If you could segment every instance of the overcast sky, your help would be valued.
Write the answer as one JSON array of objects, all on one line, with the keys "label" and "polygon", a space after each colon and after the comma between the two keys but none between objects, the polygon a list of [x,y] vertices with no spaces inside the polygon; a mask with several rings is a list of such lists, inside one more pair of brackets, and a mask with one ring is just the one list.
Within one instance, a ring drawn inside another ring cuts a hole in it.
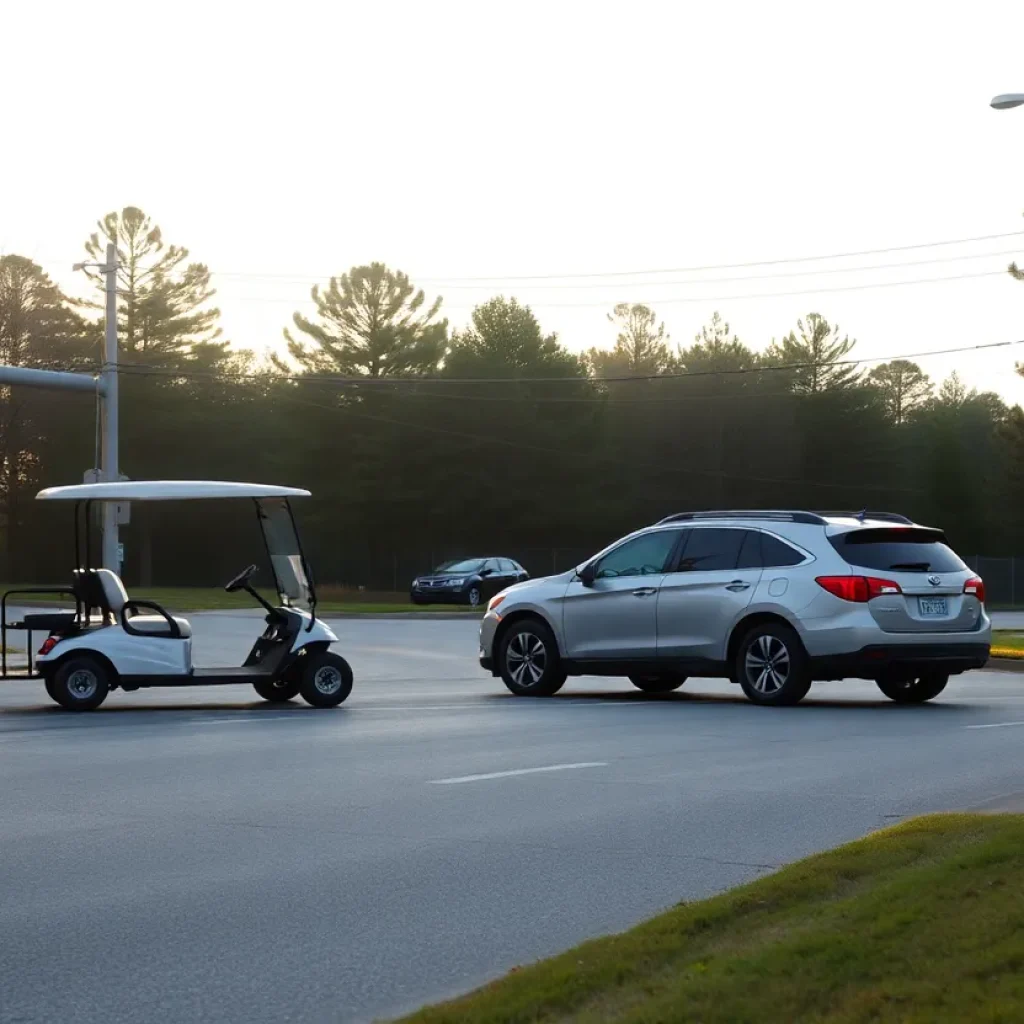
[{"label": "overcast sky", "polygon": [[[214,271],[226,337],[245,347],[277,346],[295,308],[308,309],[309,286],[358,264],[378,260],[405,271],[462,326],[474,304],[496,293],[519,296],[573,350],[615,341],[604,313],[617,301],[648,301],[663,318],[674,342],[687,344],[716,308],[746,343],[760,349],[810,311],[820,312],[858,340],[857,355],[879,358],[1024,338],[1024,286],[1001,272],[1012,258],[1024,259],[1024,109],[996,112],[988,106],[993,94],[1024,89],[1024,7],[1012,2],[678,2],[350,3],[109,2],[101,5],[38,0],[4,7],[1,82],[5,99],[0,184],[0,249],[36,258],[68,289],[77,287],[70,267],[99,216],[128,204],[141,205],[174,241]],[[919,360],[936,379],[956,368],[969,383],[1024,403],[1024,380],[1012,374],[1020,347]],[[1010,233],[1016,237],[831,260],[681,273],[681,269],[873,250]],[[958,277],[926,285],[894,282]]]}]

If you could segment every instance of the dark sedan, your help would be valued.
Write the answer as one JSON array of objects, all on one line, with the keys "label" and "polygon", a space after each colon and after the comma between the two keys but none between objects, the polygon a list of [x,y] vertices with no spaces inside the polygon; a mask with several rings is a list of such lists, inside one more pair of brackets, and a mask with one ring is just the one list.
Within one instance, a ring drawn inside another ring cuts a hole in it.
[{"label": "dark sedan", "polygon": [[412,584],[410,594],[412,602],[416,604],[465,604],[475,608],[484,604],[488,599],[509,586],[528,579],[529,575],[518,562],[507,558],[490,557],[486,558],[472,558],[444,563],[431,572],[415,579]]}]

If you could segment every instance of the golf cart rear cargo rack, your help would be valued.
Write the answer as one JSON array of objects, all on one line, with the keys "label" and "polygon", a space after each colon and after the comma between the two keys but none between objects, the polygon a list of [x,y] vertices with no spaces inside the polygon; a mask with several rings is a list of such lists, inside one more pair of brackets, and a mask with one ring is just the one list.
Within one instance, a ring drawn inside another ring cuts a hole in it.
[{"label": "golf cart rear cargo rack", "polygon": [[[81,624],[84,610],[78,594],[67,586],[17,588],[6,591],[0,598],[0,678],[39,678],[39,673],[34,672],[33,659],[34,648],[33,633],[48,635],[52,632]],[[69,596],[75,601],[75,611],[44,610],[23,614],[22,619],[8,620],[8,599],[14,597],[31,597],[39,595],[54,596]],[[8,672],[7,636],[9,631],[26,632],[27,662],[24,672]]]}]

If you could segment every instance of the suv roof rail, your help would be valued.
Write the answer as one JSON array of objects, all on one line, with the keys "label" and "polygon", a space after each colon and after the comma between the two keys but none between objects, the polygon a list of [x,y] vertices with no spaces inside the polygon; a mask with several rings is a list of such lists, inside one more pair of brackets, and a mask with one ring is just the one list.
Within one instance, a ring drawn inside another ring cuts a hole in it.
[{"label": "suv roof rail", "polygon": [[827,516],[838,517],[851,517],[862,521],[866,519],[910,525],[914,525],[913,520],[901,514],[867,509],[857,511],[837,510],[824,511],[817,514],[823,517]]},{"label": "suv roof rail", "polygon": [[657,525],[668,523],[701,520],[734,519],[783,521],[815,525],[826,525],[826,521],[821,515],[811,512],[787,510],[721,510],[719,511],[700,511],[677,513],[660,520]]}]

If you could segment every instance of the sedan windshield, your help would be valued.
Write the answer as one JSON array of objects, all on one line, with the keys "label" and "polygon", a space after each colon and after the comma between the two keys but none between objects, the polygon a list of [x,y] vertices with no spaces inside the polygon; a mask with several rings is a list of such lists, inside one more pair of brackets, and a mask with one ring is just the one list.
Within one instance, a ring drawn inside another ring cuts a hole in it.
[{"label": "sedan windshield", "polygon": [[471,559],[469,560],[455,561],[443,563],[434,571],[441,572],[460,573],[469,573],[477,571],[482,567],[483,562],[478,559]]}]

